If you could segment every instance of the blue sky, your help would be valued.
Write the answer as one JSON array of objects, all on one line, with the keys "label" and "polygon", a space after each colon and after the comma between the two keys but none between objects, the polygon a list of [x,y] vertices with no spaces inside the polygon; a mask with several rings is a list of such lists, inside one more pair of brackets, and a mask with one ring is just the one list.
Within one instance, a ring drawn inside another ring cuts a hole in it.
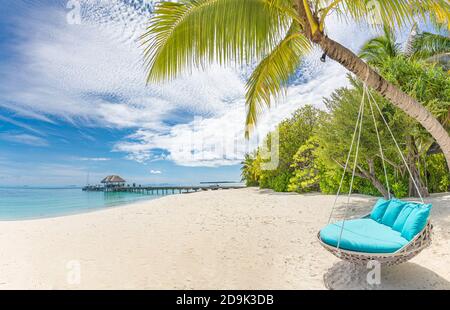
[{"label": "blue sky", "polygon": [[[71,10],[66,8],[67,0],[3,0],[0,15],[0,185],[83,185],[89,173],[91,182],[96,182],[107,174],[119,174],[131,182],[146,184],[155,183],[196,183],[201,181],[222,180],[236,181],[240,179],[239,163],[244,153],[253,148],[258,140],[258,134],[247,144],[243,138],[245,110],[244,97],[246,69],[224,68],[214,65],[203,72],[194,72],[169,83],[158,85],[145,85],[145,74],[142,64],[142,52],[137,38],[142,32],[150,15],[148,8],[139,0],[80,0],[81,24],[72,24],[66,19]],[[267,112],[261,120],[258,131],[261,138],[275,125],[305,103],[322,107],[322,97],[330,94],[335,88],[347,85],[344,69],[329,60],[326,64],[319,63],[320,52],[316,51],[305,59],[305,64],[297,78],[293,79],[286,96],[276,107]],[[336,21],[330,35],[355,50],[372,34],[360,26],[346,24]]]}]

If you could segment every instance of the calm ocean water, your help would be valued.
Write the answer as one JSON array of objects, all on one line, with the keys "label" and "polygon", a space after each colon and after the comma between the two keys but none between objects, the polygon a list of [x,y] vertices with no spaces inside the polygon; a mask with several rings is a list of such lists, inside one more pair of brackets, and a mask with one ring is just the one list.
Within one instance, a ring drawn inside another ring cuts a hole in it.
[{"label": "calm ocean water", "polygon": [[84,192],[78,188],[61,188],[57,189],[39,188],[0,188],[0,220],[18,220],[40,218],[82,213],[100,209],[108,208],[141,200],[151,200],[162,196],[160,195],[147,195],[135,193],[122,193]]}]

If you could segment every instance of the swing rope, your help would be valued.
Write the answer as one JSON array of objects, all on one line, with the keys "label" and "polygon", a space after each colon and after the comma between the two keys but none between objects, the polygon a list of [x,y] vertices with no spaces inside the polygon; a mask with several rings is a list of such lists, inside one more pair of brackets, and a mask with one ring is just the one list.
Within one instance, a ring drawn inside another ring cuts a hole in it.
[{"label": "swing rope", "polygon": [[370,107],[373,120],[378,142],[380,153],[381,156],[385,179],[388,194],[388,198],[390,201],[391,197],[390,187],[387,174],[386,163],[385,164],[384,154],[379,133],[377,124],[374,113],[372,101],[370,99],[369,89],[368,91],[367,85],[364,84],[364,88],[367,93],[369,94],[368,98],[369,100],[368,100]]},{"label": "swing rope", "polygon": [[393,133],[380,108],[378,104],[371,93],[369,92],[368,91],[369,98],[371,98],[377,109],[393,140],[400,155],[402,160],[406,167],[408,172],[422,203],[423,204],[424,204],[424,200],[420,190],[418,186],[406,160]]},{"label": "swing rope", "polygon": [[338,199],[340,195],[340,191],[341,191],[345,175],[353,148],[358,128],[358,126],[362,111],[364,97],[364,93],[363,95],[363,99],[360,104],[357,119],[352,137],[350,148],[348,153],[347,156],[344,168],[344,172],[342,174],[339,186],[332,207],[328,221],[328,225],[330,223],[336,204]]},{"label": "swing rope", "polygon": [[340,230],[337,246],[338,253],[340,256],[340,245],[345,224],[348,214],[348,210],[350,203],[350,199],[354,182],[358,158],[361,136],[364,113],[365,99],[367,98],[369,104],[374,125],[377,137],[378,144],[384,172],[385,179],[388,195],[388,199],[391,199],[391,195],[384,154],[380,136],[373,107],[374,104],[389,132],[392,139],[393,140],[402,160],[405,165],[422,203],[423,204],[424,200],[407,162],[391,129],[379,106],[374,97],[371,93],[366,83],[363,83],[363,93],[353,134],[348,154],[346,160],[338,189],[328,221],[330,223],[335,207],[341,191],[345,175],[347,171],[350,161],[350,159],[356,139],[356,146],[355,155],[352,172],[349,191],[347,195],[347,200],[344,212],[344,216]]},{"label": "swing rope", "polygon": [[[365,90],[363,90],[363,94],[361,104],[361,116],[359,122],[359,127],[358,138],[356,147],[354,163],[352,173],[350,185],[349,190],[347,197],[347,201],[344,213],[344,219],[343,219],[341,227],[338,241],[337,245],[337,249],[339,250],[345,223],[345,221],[347,217],[348,212],[348,208],[350,204],[350,199],[352,191],[355,174],[358,160],[360,141],[361,137],[362,127],[364,112],[364,108]],[[345,171],[344,169],[344,173],[345,175]]]}]

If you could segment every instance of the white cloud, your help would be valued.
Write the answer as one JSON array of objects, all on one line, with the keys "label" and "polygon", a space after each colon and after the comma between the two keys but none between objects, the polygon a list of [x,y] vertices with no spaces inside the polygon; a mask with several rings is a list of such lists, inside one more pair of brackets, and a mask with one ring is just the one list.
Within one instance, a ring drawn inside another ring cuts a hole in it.
[{"label": "white cloud", "polygon": [[[226,103],[243,94],[243,84],[233,69],[214,67],[205,73],[195,72],[190,76],[181,77],[173,82],[160,85],[145,85],[145,73],[142,57],[142,49],[137,38],[143,31],[149,17],[148,13],[134,10],[128,5],[116,0],[107,2],[103,1],[83,1],[83,19],[81,25],[70,25],[65,23],[65,11],[47,11],[34,14],[25,22],[21,21],[18,32],[29,38],[18,46],[22,59],[20,66],[21,70],[15,70],[13,65],[2,69],[7,75],[0,85],[1,106],[11,110],[22,116],[48,121],[56,119],[91,126],[98,126],[118,128],[150,128],[154,130],[166,129],[164,122],[180,110],[191,114],[214,115],[227,107]],[[29,35],[29,29],[35,29],[33,37]]]},{"label": "white cloud", "polygon": [[100,157],[92,157],[94,158],[86,157],[81,157],[83,158],[79,158],[79,160],[84,161],[93,161],[95,162],[108,161],[112,160],[110,158]]},{"label": "white cloud", "polygon": [[[126,153],[126,158],[143,163],[156,160],[171,160],[180,165],[193,166],[219,166],[239,163],[245,153],[255,147],[258,141],[281,120],[287,117],[296,109],[305,104],[312,104],[322,108],[322,97],[327,96],[336,88],[347,84],[344,68],[329,60],[324,64],[319,61],[320,53],[316,51],[306,59],[305,65],[301,70],[305,80],[290,87],[285,98],[262,117],[258,129],[259,135],[247,144],[243,137],[245,112],[244,101],[245,83],[240,72],[235,69],[212,66],[203,72],[197,71],[169,83],[158,85],[145,85],[145,73],[142,63],[142,50],[137,39],[147,24],[149,13],[118,1],[86,1],[82,2],[82,25],[67,25],[64,11],[41,11],[19,22],[18,32],[27,39],[18,45],[17,50],[22,56],[21,63],[0,69],[6,73],[0,84],[0,106],[11,110],[20,115],[49,122],[65,121],[88,126],[132,129],[134,133],[117,142],[112,150]],[[355,50],[369,35],[364,29],[333,20],[333,27],[327,30],[329,35]],[[33,29],[34,35],[30,35],[29,29]]]},{"label": "white cloud", "polygon": [[6,122],[14,125],[21,128],[39,135],[43,136],[47,135],[44,133],[40,130],[38,130],[24,123],[13,119],[5,116],[0,115],[0,121]]},{"label": "white cloud", "polygon": [[14,143],[24,144],[27,145],[39,147],[44,147],[49,146],[49,144],[45,139],[33,135],[25,134],[2,133],[1,133],[0,134],[0,139]]},{"label": "white cloud", "polygon": [[150,174],[161,174],[163,173],[159,170],[150,170]]},{"label": "white cloud", "polygon": [[75,184],[85,184],[88,173],[92,181],[93,180],[100,180],[109,173],[106,172],[97,172],[91,171],[86,168],[79,165],[74,166],[65,164],[49,163],[23,162],[19,162],[12,160],[2,160],[0,157],[0,184],[15,185],[31,185],[44,186],[46,185],[59,186]]},{"label": "white cloud", "polygon": [[[325,64],[319,61],[321,51],[315,50],[312,54],[307,56],[300,71],[300,82],[290,86],[285,97],[280,99],[278,103],[264,114],[260,119],[256,133],[251,141],[245,141],[244,136],[245,108],[244,99],[244,81],[240,80],[238,73],[228,77],[228,81],[235,81],[240,91],[228,105],[226,109],[219,109],[215,115],[203,118],[198,118],[190,122],[173,126],[167,130],[157,132],[143,128],[137,130],[135,134],[116,144],[115,150],[130,153],[129,157],[142,161],[154,159],[153,149],[164,149],[170,154],[162,158],[173,160],[177,165],[190,166],[220,166],[237,164],[242,160],[245,153],[254,149],[258,142],[282,120],[288,117],[297,109],[306,104],[310,104],[323,109],[323,98],[328,96],[337,88],[348,85],[347,72],[342,66],[328,59]],[[329,31],[329,35],[344,43],[350,48],[356,51],[359,47],[371,34],[357,27],[333,20],[334,27]],[[205,88],[212,88],[207,82]],[[196,79],[202,77],[197,75]]]},{"label": "white cloud", "polygon": [[170,159],[179,165],[188,166],[217,166],[238,164],[242,159],[245,153],[253,150],[260,140],[282,120],[288,117],[297,109],[306,104],[312,104],[322,108],[322,97],[330,95],[335,88],[347,85],[345,70],[337,64],[329,62],[324,68],[325,74],[321,74],[306,83],[290,87],[285,99],[262,116],[255,134],[249,142],[244,139],[245,108],[243,99],[233,102],[230,107],[219,115],[207,118],[199,117],[188,123],[175,125],[163,132],[157,132],[143,128],[139,129],[135,134],[128,136],[126,140],[120,142],[115,145],[115,150],[129,153],[132,159],[140,161],[155,159],[152,150],[157,149],[164,149],[170,154],[162,159]]}]

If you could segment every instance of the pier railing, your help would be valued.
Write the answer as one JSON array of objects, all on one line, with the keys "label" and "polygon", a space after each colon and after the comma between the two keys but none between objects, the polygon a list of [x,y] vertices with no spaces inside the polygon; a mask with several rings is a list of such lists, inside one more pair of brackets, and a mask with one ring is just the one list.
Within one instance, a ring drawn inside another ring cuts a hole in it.
[{"label": "pier railing", "polygon": [[202,191],[215,190],[219,190],[236,189],[242,188],[246,187],[242,185],[232,186],[228,185],[222,186],[223,185],[193,186],[133,186],[109,186],[89,185],[82,188],[83,191],[90,191],[113,192],[125,192],[147,194],[159,194],[163,195],[168,194],[187,193]]}]

